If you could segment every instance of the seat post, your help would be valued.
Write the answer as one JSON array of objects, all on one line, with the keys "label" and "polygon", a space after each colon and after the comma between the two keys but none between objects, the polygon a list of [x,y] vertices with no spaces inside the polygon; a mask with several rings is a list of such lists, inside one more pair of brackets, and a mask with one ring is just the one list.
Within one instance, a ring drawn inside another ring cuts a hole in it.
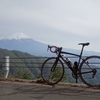
[{"label": "seat post", "polygon": [[81,57],[83,53],[84,45],[82,45],[82,48],[80,53],[80,57]]}]

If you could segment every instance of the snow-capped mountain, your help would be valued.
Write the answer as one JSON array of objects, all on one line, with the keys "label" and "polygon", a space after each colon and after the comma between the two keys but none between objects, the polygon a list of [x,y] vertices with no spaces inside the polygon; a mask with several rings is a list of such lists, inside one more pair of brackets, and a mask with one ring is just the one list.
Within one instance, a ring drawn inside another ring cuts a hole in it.
[{"label": "snow-capped mountain", "polygon": [[32,41],[32,38],[21,32],[20,33],[16,33],[6,38],[0,39],[3,40],[20,40],[27,39],[31,39]]},{"label": "snow-capped mountain", "polygon": [[1,39],[0,42],[0,48],[8,49],[9,50],[17,50],[29,53],[33,55],[41,56],[45,56],[47,52],[46,53],[47,44],[44,44],[40,42],[36,41],[29,37],[25,34],[21,32],[22,33],[17,33],[13,35],[8,37],[8,38]]},{"label": "snow-capped mountain", "polygon": [[21,32],[22,33],[17,33],[12,35],[5,39],[12,40],[13,39],[17,40],[24,39],[32,39],[25,34]]}]

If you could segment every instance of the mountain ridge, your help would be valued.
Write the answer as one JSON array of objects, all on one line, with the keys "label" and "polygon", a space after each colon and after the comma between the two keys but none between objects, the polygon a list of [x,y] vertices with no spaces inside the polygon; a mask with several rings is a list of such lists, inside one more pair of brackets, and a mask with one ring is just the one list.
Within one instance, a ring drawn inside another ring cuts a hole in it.
[{"label": "mountain ridge", "polygon": [[[56,55],[50,52],[47,52],[47,47],[48,45],[44,43],[38,42],[40,41],[33,40],[33,39],[29,37],[25,34],[21,32],[22,33],[18,33],[15,35],[10,36],[10,39],[9,37],[7,38],[1,39],[0,42],[0,48],[2,48],[10,50],[18,50],[24,52],[26,52],[33,55],[38,56],[54,56]],[[100,55],[100,52],[89,51],[85,51],[84,49],[84,55]],[[63,51],[66,51],[78,54],[80,53],[80,50],[65,48],[63,48]],[[18,37],[15,37],[16,36]]]}]

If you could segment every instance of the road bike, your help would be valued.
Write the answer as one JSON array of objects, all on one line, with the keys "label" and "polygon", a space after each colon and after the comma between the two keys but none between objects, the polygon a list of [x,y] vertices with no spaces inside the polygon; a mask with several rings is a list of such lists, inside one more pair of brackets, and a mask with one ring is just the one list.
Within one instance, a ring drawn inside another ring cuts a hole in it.
[{"label": "road bike", "polygon": [[[89,86],[95,87],[93,86],[99,86],[100,88],[100,56],[95,55],[91,56],[84,57],[82,56],[84,47],[89,45],[91,43],[87,42],[89,43],[80,43],[78,44],[83,46],[82,47],[81,51],[79,55],[78,54],[62,51],[62,47],[53,46],[49,46],[48,44],[48,48],[52,53],[56,53],[57,56],[55,57],[51,57],[46,59],[43,63],[41,69],[41,74],[42,78],[47,84],[52,85],[56,84],[62,80],[64,76],[65,71],[65,67],[63,66],[67,65],[67,67],[71,70],[73,78],[75,78],[76,82],[77,83],[78,83],[78,79],[80,78],[82,82]],[[69,55],[73,56],[78,57],[78,60],[73,62],[74,61],[70,60],[67,56],[66,58],[62,55]]]}]

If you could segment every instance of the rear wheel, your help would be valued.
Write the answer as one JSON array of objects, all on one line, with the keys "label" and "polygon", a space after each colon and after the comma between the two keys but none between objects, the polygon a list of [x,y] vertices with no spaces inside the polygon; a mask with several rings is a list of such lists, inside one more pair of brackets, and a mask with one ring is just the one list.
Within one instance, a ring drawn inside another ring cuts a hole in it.
[{"label": "rear wheel", "polygon": [[41,68],[41,75],[43,79],[47,84],[52,85],[56,84],[61,81],[62,77],[63,79],[64,71],[64,66],[61,60],[60,59],[57,61],[56,57],[50,57],[52,58],[47,58],[49,59],[45,60]]},{"label": "rear wheel", "polygon": [[81,63],[79,71],[80,75],[80,77],[84,83],[88,85],[89,86],[99,86],[100,88],[100,57],[98,56],[90,56],[88,57]]}]

